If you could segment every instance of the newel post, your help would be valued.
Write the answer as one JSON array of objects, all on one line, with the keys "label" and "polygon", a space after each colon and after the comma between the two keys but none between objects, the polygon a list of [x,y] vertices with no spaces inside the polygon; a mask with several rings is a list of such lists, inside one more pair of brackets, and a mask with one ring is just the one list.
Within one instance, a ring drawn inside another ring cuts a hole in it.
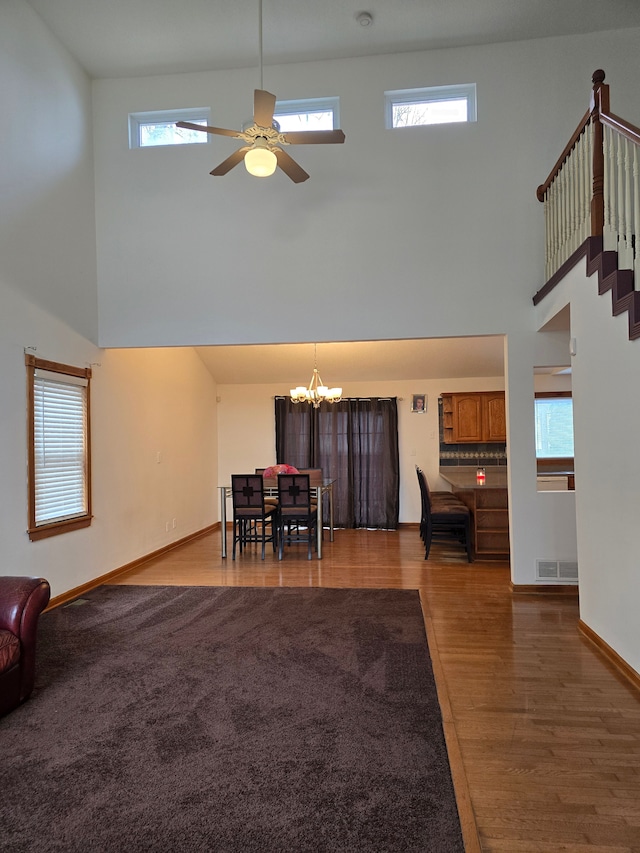
[{"label": "newel post", "polygon": [[601,113],[609,113],[609,85],[604,83],[605,73],[601,68],[592,74],[593,92],[591,103],[591,113],[593,125],[593,175],[591,209],[591,236],[602,236],[604,225],[604,151],[603,128],[600,118]]}]

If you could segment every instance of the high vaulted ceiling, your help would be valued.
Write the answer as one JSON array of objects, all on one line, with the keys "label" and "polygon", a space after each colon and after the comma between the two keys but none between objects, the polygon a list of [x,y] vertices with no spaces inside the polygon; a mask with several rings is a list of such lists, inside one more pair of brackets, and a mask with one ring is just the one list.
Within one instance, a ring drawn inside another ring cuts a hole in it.
[{"label": "high vaulted ceiling", "polygon": [[[263,0],[263,64],[309,61],[503,42],[640,26],[640,0],[367,0],[363,5],[360,0]],[[259,66],[258,0],[26,0],[92,78],[115,78]],[[497,376],[504,372],[502,336],[474,338],[318,344],[318,366],[324,380],[333,385],[356,381]],[[203,360],[219,384],[282,383],[285,392],[291,386],[308,383],[313,367],[313,344],[197,348]],[[364,28],[356,20],[363,11],[369,12],[373,22]]]},{"label": "high vaulted ceiling", "polygon": [[[263,48],[265,64],[329,59],[503,42],[640,26],[640,2],[636,0],[363,0],[263,0]],[[27,0],[92,77],[123,77],[258,66],[258,0]],[[372,14],[372,24],[364,28],[355,20],[363,10]]]}]

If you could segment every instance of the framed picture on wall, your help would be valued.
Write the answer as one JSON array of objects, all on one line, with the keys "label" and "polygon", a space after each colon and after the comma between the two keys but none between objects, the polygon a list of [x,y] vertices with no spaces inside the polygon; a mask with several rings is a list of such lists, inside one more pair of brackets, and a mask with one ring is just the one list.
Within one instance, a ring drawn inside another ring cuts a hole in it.
[{"label": "framed picture on wall", "polygon": [[425,413],[427,408],[427,394],[413,394],[412,397],[412,402],[411,411],[417,413]]}]

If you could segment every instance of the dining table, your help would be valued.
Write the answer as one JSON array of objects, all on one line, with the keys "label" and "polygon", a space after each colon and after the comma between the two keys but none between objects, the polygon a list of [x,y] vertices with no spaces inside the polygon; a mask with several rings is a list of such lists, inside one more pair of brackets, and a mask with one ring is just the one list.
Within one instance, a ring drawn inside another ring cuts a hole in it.
[{"label": "dining table", "polygon": [[[322,537],[323,533],[322,514],[322,501],[325,493],[328,497],[329,529],[330,542],[334,542],[334,524],[333,491],[334,479],[326,478],[310,473],[310,488],[315,494],[318,504],[319,522],[317,526],[317,558],[322,560]],[[221,558],[227,558],[227,502],[232,496],[231,484],[219,485],[220,501],[221,529]],[[278,497],[278,485],[277,478],[263,478],[265,497]]]}]

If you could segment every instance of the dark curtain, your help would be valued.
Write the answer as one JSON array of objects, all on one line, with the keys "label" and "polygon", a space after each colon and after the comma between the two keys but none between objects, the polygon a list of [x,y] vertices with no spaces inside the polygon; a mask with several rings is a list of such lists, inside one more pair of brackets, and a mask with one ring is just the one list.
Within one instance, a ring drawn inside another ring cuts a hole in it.
[{"label": "dark curtain", "polygon": [[289,398],[277,397],[275,401],[276,441],[277,462],[301,468],[322,468],[323,475],[334,480],[334,522],[337,527],[395,529],[398,523],[399,509],[399,464],[397,403],[395,398],[348,399],[334,404],[322,404],[317,410],[308,404],[293,404]]}]

